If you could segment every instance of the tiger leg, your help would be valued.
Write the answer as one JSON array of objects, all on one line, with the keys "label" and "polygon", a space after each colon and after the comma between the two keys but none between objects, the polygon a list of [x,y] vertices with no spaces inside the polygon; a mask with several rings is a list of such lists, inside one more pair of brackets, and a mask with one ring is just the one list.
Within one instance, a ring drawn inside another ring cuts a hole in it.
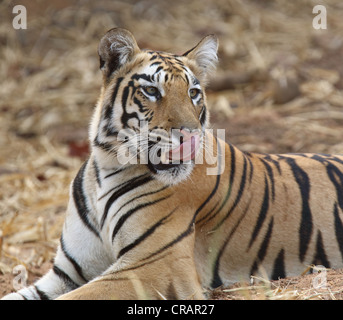
[{"label": "tiger leg", "polygon": [[100,275],[112,264],[112,260],[108,256],[103,247],[102,240],[93,232],[88,228],[86,228],[84,223],[77,212],[73,200],[71,200],[68,207],[68,211],[59,245],[52,269],[45,275],[31,286],[22,289],[14,293],[9,294],[3,297],[4,300],[39,300],[54,299],[61,295],[77,288],[92,279]]},{"label": "tiger leg", "polygon": [[32,285],[24,288],[14,293],[9,294],[3,297],[1,300],[46,300],[53,299],[71,290],[75,289],[81,285],[73,281],[71,276],[70,276],[57,265],[60,265],[59,261],[64,261],[62,254],[59,248],[55,261],[54,267],[45,275]]},{"label": "tiger leg", "polygon": [[[72,248],[66,249],[61,237],[61,244],[58,249],[57,252],[52,269],[45,275],[32,285],[22,289],[14,293],[9,294],[3,297],[2,300],[47,300],[54,299],[61,295],[80,287],[91,279],[101,274],[105,268],[97,270],[98,269],[90,270],[85,268],[85,265],[90,265],[94,267],[94,264],[83,259],[82,254],[82,250],[72,250]],[[83,249],[84,254],[89,251],[88,255],[90,256],[94,248],[85,246]],[[106,258],[101,261],[105,262]]]},{"label": "tiger leg", "polygon": [[173,247],[169,250],[147,260],[142,259],[136,263],[122,267],[119,266],[118,262],[114,264],[101,276],[88,283],[83,286],[60,297],[57,299],[68,300],[80,299],[83,300],[105,300],[118,299],[122,300],[141,299],[199,299],[204,299],[203,290],[201,286],[195,266],[193,254],[194,246],[188,241],[182,241],[181,243]]}]

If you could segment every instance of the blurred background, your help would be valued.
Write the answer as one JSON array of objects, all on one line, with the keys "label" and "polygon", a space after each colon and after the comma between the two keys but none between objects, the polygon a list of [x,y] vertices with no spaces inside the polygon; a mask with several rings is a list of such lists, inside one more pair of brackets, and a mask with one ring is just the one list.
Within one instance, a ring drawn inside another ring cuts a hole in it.
[{"label": "blurred background", "polygon": [[[205,35],[215,33],[220,41],[218,70],[208,86],[208,104],[211,111],[212,128],[226,128],[226,139],[243,150],[274,153],[297,152],[343,153],[343,3],[338,0],[327,1],[247,0],[192,0],[186,1],[140,0],[103,0],[97,1],[77,0],[31,0],[9,1],[3,0],[0,4],[0,295],[11,290],[12,267],[22,263],[29,272],[30,279],[40,276],[50,266],[60,234],[68,199],[69,185],[88,152],[88,124],[99,93],[102,78],[98,66],[97,44],[107,30],[116,26],[129,29],[135,36],[140,47],[161,50],[181,54],[194,46]],[[318,4],[324,5],[327,11],[327,30],[317,30],[313,26],[313,7]],[[12,23],[16,15],[12,11],[15,5],[24,5],[27,11],[27,30],[14,30]]]}]

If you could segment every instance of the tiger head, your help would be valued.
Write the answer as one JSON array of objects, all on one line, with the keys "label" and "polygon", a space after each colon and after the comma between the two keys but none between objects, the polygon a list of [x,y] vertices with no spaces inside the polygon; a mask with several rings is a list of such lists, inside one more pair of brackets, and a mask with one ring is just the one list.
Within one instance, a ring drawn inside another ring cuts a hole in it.
[{"label": "tiger head", "polygon": [[206,105],[206,98],[204,90],[208,77],[215,69],[217,61],[217,38],[213,35],[206,36],[193,48],[181,55],[149,50],[141,50],[132,34],[124,29],[116,28],[108,31],[100,41],[98,51],[100,59],[100,68],[103,74],[103,84],[100,97],[90,126],[90,139],[93,153],[98,154],[104,166],[110,167],[140,164],[147,166],[155,178],[169,184],[175,184],[187,178],[192,171],[196,156],[202,148],[205,130],[208,125],[209,114]]}]

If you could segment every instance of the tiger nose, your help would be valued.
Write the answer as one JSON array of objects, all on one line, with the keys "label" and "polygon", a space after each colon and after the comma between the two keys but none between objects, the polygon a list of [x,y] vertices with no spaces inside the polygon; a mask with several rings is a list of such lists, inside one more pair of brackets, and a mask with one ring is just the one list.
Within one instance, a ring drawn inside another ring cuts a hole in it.
[{"label": "tiger nose", "polygon": [[193,129],[193,130],[186,128],[182,126],[180,129],[180,134],[182,135],[183,139],[183,141],[186,141],[191,139],[191,137],[199,134],[199,130],[197,129]]},{"label": "tiger nose", "polygon": [[181,128],[172,128],[172,132],[175,137],[179,140],[181,144],[189,140],[193,137],[197,135],[199,135],[199,129],[190,129],[184,126],[179,127]]}]

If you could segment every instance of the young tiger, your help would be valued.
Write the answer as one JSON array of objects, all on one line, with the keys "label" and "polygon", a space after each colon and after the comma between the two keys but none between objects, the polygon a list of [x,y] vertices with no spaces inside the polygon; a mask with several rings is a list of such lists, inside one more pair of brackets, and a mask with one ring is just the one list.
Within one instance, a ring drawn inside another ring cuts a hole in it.
[{"label": "young tiger", "polygon": [[[32,286],[6,296],[5,299],[135,299],[202,299],[205,290],[245,279],[262,271],[272,279],[301,274],[307,266],[313,264],[328,267],[343,267],[343,155],[299,154],[276,155],[245,153],[206,132],[209,119],[204,88],[208,76],[215,68],[217,60],[217,38],[212,35],[206,37],[196,46],[181,56],[158,51],[140,50],[132,34],[124,29],[111,29],[101,40],[99,47],[100,65],[103,75],[103,86],[90,127],[91,156],[83,165],[71,185],[70,200],[58,249],[53,268]],[[201,156],[204,161],[196,161]]]}]

